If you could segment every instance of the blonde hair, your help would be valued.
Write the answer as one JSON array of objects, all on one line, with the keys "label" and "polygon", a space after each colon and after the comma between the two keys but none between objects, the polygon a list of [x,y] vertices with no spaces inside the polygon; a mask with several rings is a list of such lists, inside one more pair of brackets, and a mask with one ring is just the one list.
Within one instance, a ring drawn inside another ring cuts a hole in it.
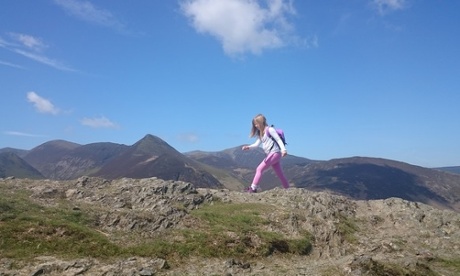
[{"label": "blonde hair", "polygon": [[264,115],[260,114],[259,114],[255,116],[252,121],[252,129],[251,127],[250,137],[253,137],[257,136],[260,138],[264,137],[263,136],[263,132],[262,134],[260,131],[255,125],[256,121],[259,125],[267,126],[266,118]]}]

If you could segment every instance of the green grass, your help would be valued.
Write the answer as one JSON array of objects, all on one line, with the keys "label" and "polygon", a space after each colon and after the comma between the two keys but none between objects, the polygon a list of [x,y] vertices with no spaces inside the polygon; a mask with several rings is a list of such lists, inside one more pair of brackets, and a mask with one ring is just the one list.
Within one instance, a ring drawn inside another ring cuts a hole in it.
[{"label": "green grass", "polygon": [[106,237],[87,226],[91,219],[83,213],[78,211],[74,211],[64,208],[40,206],[30,200],[27,193],[23,191],[12,192],[2,187],[0,190],[0,245],[2,249],[2,257],[17,258],[27,258],[47,254],[52,254],[61,256],[74,257],[90,256],[92,257],[111,256],[119,253],[120,248],[108,241]]},{"label": "green grass", "polygon": [[356,222],[351,219],[344,216],[339,216],[339,221],[336,225],[336,226],[338,230],[347,242],[352,243],[356,243],[357,239],[355,235],[355,234],[359,229],[356,223]]},{"label": "green grass", "polygon": [[191,212],[190,217],[196,222],[191,229],[175,229],[161,234],[159,238],[145,238],[141,239],[133,233],[116,233],[122,236],[126,245],[122,245],[110,240],[108,236],[104,235],[95,228],[96,220],[91,214],[97,210],[81,208],[74,211],[69,202],[63,200],[53,207],[41,205],[31,200],[29,192],[9,187],[0,184],[0,245],[1,251],[0,256],[15,259],[29,259],[37,256],[48,255],[64,258],[78,258],[82,257],[111,258],[134,256],[155,256],[170,259],[183,258],[188,256],[207,257],[244,257],[265,256],[276,253],[305,255],[310,253],[312,247],[310,234],[306,233],[298,238],[288,238],[279,233],[272,232],[267,230],[267,225],[271,223],[265,216],[274,211],[271,206],[260,204],[231,204],[219,202],[205,205]]},{"label": "green grass", "polygon": [[268,220],[261,218],[261,213],[264,212],[270,211],[270,206],[259,204],[228,204],[217,202],[210,204],[203,207],[192,212],[192,215],[203,220],[209,225],[212,231],[221,231],[225,230],[246,233],[252,230],[258,225],[267,224]]},{"label": "green grass", "polygon": [[266,256],[275,252],[305,255],[310,253],[312,247],[311,242],[311,237],[308,232],[298,239],[290,239],[277,232],[272,232],[265,230],[266,226],[271,223],[265,216],[274,211],[272,206],[261,204],[236,204],[214,203],[203,207],[192,212],[193,216],[200,219],[203,223],[203,231],[205,239],[201,243],[206,245],[206,252],[201,252],[206,255],[229,256],[239,256],[243,255],[260,256]]},{"label": "green grass", "polygon": [[438,258],[434,260],[434,261],[441,266],[449,269],[450,270],[454,271],[460,275],[460,259],[452,259]]},{"label": "green grass", "polygon": [[304,255],[309,254],[312,248],[310,235],[308,233],[297,239],[289,239],[278,233],[263,230],[266,225],[270,223],[267,219],[263,218],[263,213],[271,212],[271,206],[259,204],[229,204],[218,202],[213,202],[191,212],[191,216],[195,219],[197,224],[197,228],[176,230],[163,235],[163,239],[157,239],[131,248],[131,253],[142,256],[157,256],[171,259],[191,256],[212,257],[252,257],[265,256],[275,253],[282,253]]}]

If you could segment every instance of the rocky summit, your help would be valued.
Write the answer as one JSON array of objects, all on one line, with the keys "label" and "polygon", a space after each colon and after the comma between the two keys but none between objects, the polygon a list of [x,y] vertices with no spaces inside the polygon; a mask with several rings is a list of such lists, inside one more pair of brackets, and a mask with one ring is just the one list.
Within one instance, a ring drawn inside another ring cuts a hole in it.
[{"label": "rocky summit", "polygon": [[297,188],[284,190],[277,188],[263,192],[251,194],[225,189],[198,188],[187,182],[162,180],[157,178],[107,180],[93,177],[81,177],[75,180],[62,181],[20,179],[12,178],[0,179],[0,275],[195,275],[460,275],[460,213],[439,209],[424,204],[393,198],[378,200],[354,200],[327,192],[315,192]]}]

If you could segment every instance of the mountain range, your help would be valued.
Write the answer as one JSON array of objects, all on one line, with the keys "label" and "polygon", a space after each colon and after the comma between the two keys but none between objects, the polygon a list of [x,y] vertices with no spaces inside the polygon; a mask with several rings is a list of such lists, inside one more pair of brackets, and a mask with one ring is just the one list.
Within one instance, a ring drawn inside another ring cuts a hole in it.
[{"label": "mountain range", "polygon": [[[243,190],[252,180],[256,168],[265,155],[261,149],[242,151],[240,146],[217,152],[209,152],[197,151],[181,153],[158,137],[149,134],[131,146],[107,142],[95,143],[83,145],[62,140],[55,140],[44,143],[30,150],[7,148],[0,149],[0,179],[12,176],[19,178],[62,180],[70,180],[85,176],[90,176],[108,179],[132,178],[136,179],[156,177],[160,179],[190,182],[197,187],[218,189]],[[381,199],[396,197],[411,201],[426,203],[432,206],[460,211],[460,180],[459,167],[432,169],[387,159],[364,157],[355,157],[336,159],[325,161],[313,160],[288,154],[282,161],[282,166],[292,187],[302,188],[314,191],[327,191],[360,200]],[[280,187],[279,181],[270,169],[263,176],[260,187],[264,190]]]}]

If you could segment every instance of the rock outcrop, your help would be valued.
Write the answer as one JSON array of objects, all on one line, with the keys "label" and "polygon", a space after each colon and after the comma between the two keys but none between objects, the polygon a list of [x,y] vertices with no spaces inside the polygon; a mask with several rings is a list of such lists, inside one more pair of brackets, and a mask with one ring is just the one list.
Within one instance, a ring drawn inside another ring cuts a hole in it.
[{"label": "rock outcrop", "polygon": [[[368,201],[357,201],[325,192],[315,192],[293,188],[285,190],[277,188],[265,192],[249,194],[221,189],[198,189],[189,183],[177,181],[166,181],[155,178],[106,180],[101,178],[82,177],[74,181],[61,181],[14,179],[0,179],[0,185],[12,190],[19,189],[29,190],[32,201],[43,206],[59,206],[63,201],[75,212],[83,211],[91,212],[94,218],[94,229],[107,236],[111,242],[126,246],[133,241],[159,239],[175,229],[192,229],[202,227],[189,215],[193,211],[214,203],[259,205],[271,210],[259,214],[264,218],[263,231],[297,239],[309,232],[312,240],[311,250],[296,254],[283,249],[284,244],[280,241],[267,255],[241,258],[191,256],[181,263],[169,261],[168,257],[156,256],[133,256],[116,259],[101,259],[93,257],[71,260],[57,256],[38,256],[28,261],[6,258],[0,251],[0,275],[184,275],[458,275],[460,267],[460,214],[396,198]],[[252,232],[245,243],[255,245],[260,237]]]}]

